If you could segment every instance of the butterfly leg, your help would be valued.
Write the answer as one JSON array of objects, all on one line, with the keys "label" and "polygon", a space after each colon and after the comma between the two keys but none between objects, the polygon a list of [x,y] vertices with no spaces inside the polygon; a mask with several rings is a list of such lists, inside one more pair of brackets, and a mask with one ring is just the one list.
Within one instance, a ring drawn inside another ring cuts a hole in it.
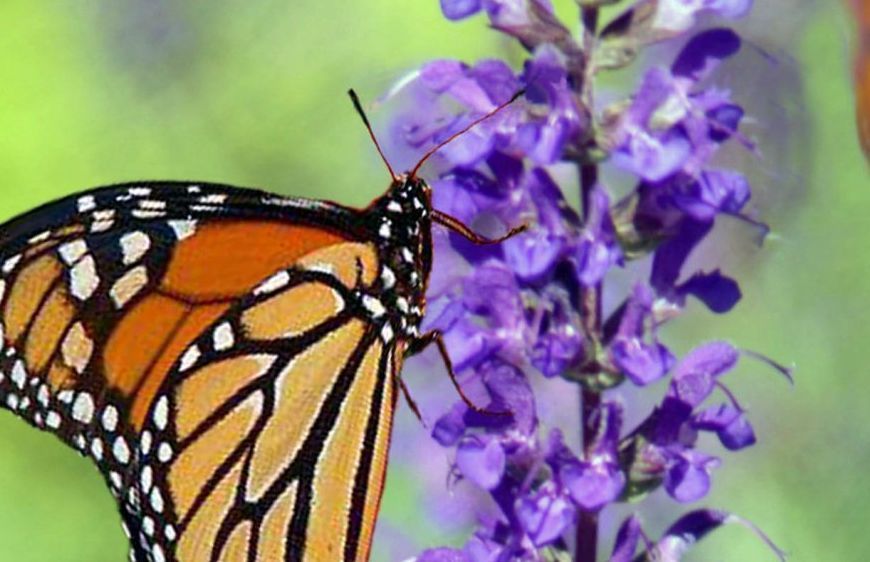
[{"label": "butterfly leg", "polygon": [[443,338],[443,335],[440,330],[432,330],[423,334],[409,345],[408,349],[408,353],[413,355],[426,349],[434,343],[440,354],[453,384],[462,401],[472,410],[478,413],[489,415],[511,415],[510,411],[493,411],[476,405],[464,392],[457,378]]},{"label": "butterfly leg", "polygon": [[401,376],[397,376],[398,381],[403,394],[408,404],[412,411],[420,422],[425,428],[425,424],[418,406],[415,401],[412,397],[406,384]]},{"label": "butterfly leg", "polygon": [[436,210],[432,210],[432,220],[436,223],[441,225],[459,234],[473,243],[480,245],[487,245],[499,243],[527,230],[528,225],[524,224],[513,228],[504,235],[493,239],[482,236],[474,232],[466,225],[456,218]]}]

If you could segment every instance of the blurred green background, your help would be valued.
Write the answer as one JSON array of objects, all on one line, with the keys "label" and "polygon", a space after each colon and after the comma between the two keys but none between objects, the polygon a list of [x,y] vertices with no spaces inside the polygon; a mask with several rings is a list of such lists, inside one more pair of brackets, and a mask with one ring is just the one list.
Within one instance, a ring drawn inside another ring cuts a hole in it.
[{"label": "blurred green background", "polygon": [[[344,93],[352,85],[365,100],[374,100],[401,76],[429,58],[454,57],[468,60],[501,54],[507,43],[477,19],[453,25],[442,19],[436,0],[369,0],[336,4],[313,0],[222,0],[205,4],[157,0],[51,1],[7,0],[0,5],[0,211],[4,219],[52,199],[91,186],[136,179],[196,179],[267,188],[277,192],[363,204],[384,190],[388,179]],[[837,2],[766,0],[758,17],[744,26],[757,61],[772,53],[782,57],[783,67],[742,77],[737,66],[727,75],[739,100],[759,102],[753,115],[766,160],[751,163],[759,211],[776,233],[763,249],[756,248],[748,235],[726,225],[722,244],[726,268],[741,279],[745,299],[731,315],[715,318],[696,308],[666,334],[681,352],[704,339],[722,337],[797,365],[797,385],[792,391],[772,373],[748,361],[730,380],[757,422],[759,446],[727,458],[706,504],[729,509],[758,523],[797,561],[866,560],[870,551],[870,487],[866,474],[870,458],[870,341],[870,177],[855,140],[849,57],[850,24]],[[90,463],[4,412],[0,418],[0,561],[116,561],[126,559],[126,546],[112,500]],[[420,508],[423,485],[405,463],[390,472],[374,560],[398,560],[446,538]],[[689,559],[732,561],[772,560],[772,556],[745,531],[731,527],[705,540]],[[427,435],[402,407],[398,420],[403,433],[421,441]],[[391,110],[390,102],[371,108],[372,121],[383,131]],[[645,522],[655,531],[670,522],[646,509]],[[416,361],[405,372],[411,382],[426,365]],[[560,13],[571,16],[572,2],[557,2]]]}]

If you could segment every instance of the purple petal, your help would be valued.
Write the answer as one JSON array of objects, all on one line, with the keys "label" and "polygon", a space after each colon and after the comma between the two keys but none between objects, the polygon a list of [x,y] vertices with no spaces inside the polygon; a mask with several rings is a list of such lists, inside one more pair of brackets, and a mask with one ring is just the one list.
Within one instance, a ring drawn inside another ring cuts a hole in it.
[{"label": "purple petal", "polygon": [[536,228],[506,240],[502,245],[506,262],[519,278],[525,281],[535,281],[547,274],[562,255],[566,246],[564,238],[552,235],[541,229]]},{"label": "purple petal", "polygon": [[707,111],[707,117],[710,122],[709,134],[711,139],[718,143],[722,143],[733,135],[738,129],[741,121],[744,115],[744,111],[740,106],[733,104],[727,103],[718,106]]},{"label": "purple petal", "polygon": [[638,386],[645,386],[663,377],[671,368],[675,359],[669,350],[661,344],[657,343],[649,344],[645,343],[638,338],[617,338],[612,345],[610,350],[611,358],[615,365]]},{"label": "purple petal", "polygon": [[677,288],[677,294],[694,296],[704,303],[711,311],[721,314],[730,311],[743,296],[736,281],[721,274],[718,269],[710,273],[699,272]]},{"label": "purple petal", "polygon": [[667,394],[676,398],[692,407],[699,405],[713,390],[717,378],[734,367],[739,359],[739,351],[726,342],[710,342],[694,349],[677,364],[672,378],[672,382]]},{"label": "purple petal", "polygon": [[422,67],[420,71],[420,80],[427,88],[437,93],[442,93],[448,90],[458,81],[464,78],[468,67],[465,64],[455,60],[442,59],[429,62]]},{"label": "purple petal", "polygon": [[445,17],[454,21],[462,19],[481,11],[481,0],[440,0],[441,8]]},{"label": "purple petal", "polygon": [[650,283],[660,295],[670,296],[679,276],[684,263],[695,246],[708,234],[712,227],[712,222],[704,222],[685,218],[680,223],[676,234],[659,246],[655,253],[650,279]]},{"label": "purple petal", "polygon": [[449,331],[444,334],[444,341],[449,351],[455,372],[459,372],[479,363],[496,351],[497,345],[492,339],[487,331],[467,317],[462,317]]},{"label": "purple petal", "polygon": [[657,543],[650,554],[653,559],[668,562],[679,560],[694,544],[719,527],[726,524],[740,524],[754,533],[782,562],[786,560],[786,554],[780,549],[757,527],[749,521],[723,511],[708,509],[702,509],[688,513],[682,517],[671,526]]},{"label": "purple petal", "polygon": [[432,183],[433,201],[433,206],[439,210],[456,218],[465,223],[470,224],[478,214],[491,211],[504,200],[507,194],[503,192],[496,183],[476,170],[456,169],[446,176]]},{"label": "purple petal", "polygon": [[722,404],[717,406],[712,406],[695,415],[693,419],[693,426],[701,430],[716,432],[723,445],[730,450],[738,450],[753,445],[756,441],[754,430],[743,412],[729,404]]},{"label": "purple petal", "polygon": [[708,509],[701,509],[686,514],[673,524],[656,544],[648,555],[651,559],[666,562],[675,562],[681,560],[684,554],[695,544],[711,532],[723,525],[737,523],[747,528],[766,544],[769,548],[782,562],[786,560],[786,554],[780,549],[759,529],[748,521],[723,511]]},{"label": "purple petal", "polygon": [[494,59],[486,59],[477,63],[470,69],[469,74],[486,92],[490,100],[495,104],[500,104],[508,101],[522,86],[511,67],[502,60]]},{"label": "purple petal", "polygon": [[703,497],[708,493],[711,483],[710,472],[719,465],[719,459],[691,450],[686,450],[675,457],[672,465],[665,474],[664,485],[669,494],[676,500],[683,503],[693,502]]},{"label": "purple petal", "polygon": [[682,168],[691,154],[691,144],[684,134],[678,129],[673,129],[662,135],[657,136],[643,130],[638,129],[629,134],[625,143],[611,154],[612,162],[616,165],[633,173],[646,181],[657,182],[670,176]]},{"label": "purple petal", "polygon": [[699,179],[686,184],[674,190],[673,200],[677,207],[693,218],[703,221],[710,221],[719,213],[738,214],[751,197],[750,187],[745,177],[739,173],[721,170],[710,170],[703,173]]},{"label": "purple petal", "polygon": [[672,76],[668,70],[660,67],[653,67],[646,71],[635,95],[626,116],[628,126],[647,130],[653,115],[670,97],[679,93]]},{"label": "purple petal", "polygon": [[[501,362],[491,364],[482,369],[482,378],[493,400],[490,409],[497,411],[511,411],[514,427],[526,435],[531,435],[536,428],[537,422],[534,394],[528,381],[521,371],[514,366]],[[491,416],[483,415],[490,418],[501,418],[505,422],[509,421],[503,416]]]},{"label": "purple petal", "polygon": [[616,264],[621,263],[622,253],[616,239],[615,229],[610,215],[609,204],[609,198],[605,190],[600,186],[596,186],[591,195],[589,218],[576,252],[576,266],[578,278],[582,284],[589,286],[600,282],[611,267]]},{"label": "purple petal", "polygon": [[463,440],[459,445],[457,450],[456,463],[463,475],[472,482],[483,489],[490,490],[498,485],[504,473],[506,460],[504,450],[497,439],[484,440],[480,438],[472,437]]},{"label": "purple petal", "polygon": [[616,537],[612,554],[609,562],[632,562],[642,533],[640,521],[637,515],[631,515],[622,524],[619,529]]},{"label": "purple petal", "polygon": [[740,49],[741,43],[739,36],[730,29],[722,28],[717,28],[704,31],[694,36],[685,46],[673,64],[671,70],[674,75],[685,78],[693,82],[699,81],[711,74],[721,61],[732,56]]},{"label": "purple petal", "polygon": [[559,538],[573,521],[575,514],[575,509],[572,504],[554,490],[551,486],[546,485],[530,496],[526,496],[519,500],[516,510],[517,516],[524,530],[536,547],[544,546]]},{"label": "purple petal", "polygon": [[624,473],[613,463],[602,463],[592,464],[584,462],[565,464],[560,471],[560,479],[574,501],[583,509],[587,511],[596,511],[617,498],[623,489],[625,482]]},{"label": "purple petal", "polygon": [[433,428],[431,435],[438,443],[445,447],[452,447],[457,443],[464,433],[466,429],[466,424],[464,420],[464,415],[467,409],[465,405],[461,403],[457,403],[445,414],[440,417]]}]

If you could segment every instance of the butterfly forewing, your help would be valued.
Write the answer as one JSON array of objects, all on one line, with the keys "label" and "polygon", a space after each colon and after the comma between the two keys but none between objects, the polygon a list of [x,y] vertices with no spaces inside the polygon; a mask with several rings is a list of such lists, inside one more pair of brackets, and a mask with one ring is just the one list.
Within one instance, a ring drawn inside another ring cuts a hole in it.
[{"label": "butterfly forewing", "polygon": [[343,207],[220,186],[147,184],[107,188],[52,204],[7,224],[0,235],[0,315],[4,332],[0,393],[5,406],[38,427],[51,431],[95,460],[117,496],[136,560],[366,560],[383,480],[395,394],[395,379],[404,350],[402,338],[395,338],[377,290],[383,290],[382,249],[367,238],[366,216]]}]

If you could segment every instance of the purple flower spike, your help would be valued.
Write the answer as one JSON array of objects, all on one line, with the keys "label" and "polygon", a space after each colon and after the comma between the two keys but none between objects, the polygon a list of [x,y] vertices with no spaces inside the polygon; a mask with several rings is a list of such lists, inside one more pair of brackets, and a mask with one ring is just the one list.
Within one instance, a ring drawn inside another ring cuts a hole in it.
[{"label": "purple flower spike", "polygon": [[[455,459],[446,481],[462,480],[471,491],[461,507],[477,516],[477,526],[462,548],[427,549],[417,562],[505,562],[509,560],[601,560],[593,538],[604,529],[590,514],[602,511],[605,522],[614,503],[639,501],[661,487],[675,502],[694,502],[708,495],[719,459],[700,450],[705,432],[716,436],[729,452],[755,445],[756,433],[739,400],[721,380],[743,354],[759,358],[792,379],[790,369],[758,354],[715,341],[696,347],[678,362],[661,338],[660,327],[693,310],[685,305],[691,296],[719,315],[731,311],[742,297],[739,284],[716,268],[716,244],[704,244],[721,214],[765,230],[750,209],[752,185],[740,171],[714,167],[736,159],[716,159],[727,143],[760,154],[742,129],[745,113],[726,85],[711,86],[715,70],[726,61],[735,66],[742,39],[724,27],[689,33],[700,17],[737,18],[748,12],[753,0],[636,0],[600,29],[586,29],[603,3],[578,1],[584,32],[575,34],[557,18],[550,0],[439,0],[445,18],[458,21],[483,12],[490,26],[518,43],[524,60],[431,61],[391,91],[408,109],[390,128],[411,160],[523,92],[520,96],[437,151],[424,172],[431,179],[433,208],[492,238],[523,224],[525,231],[494,244],[480,244],[439,225],[432,229],[433,265],[426,294],[427,312],[419,333],[437,329],[442,334],[464,395],[486,411],[470,407],[452,392],[436,415],[431,437]],[[726,522],[750,525],[724,512],[699,509],[680,519],[655,543],[646,536],[636,515],[629,516],[618,531],[610,562],[678,561],[692,543]],[[640,55],[649,44],[687,36],[672,64],[640,69],[638,86],[606,107],[592,107],[603,71],[654,58]],[[652,399],[635,400],[639,388],[620,398],[614,393],[625,382],[644,388],[669,377],[664,398],[651,410],[637,411]],[[565,412],[580,412],[580,437],[549,424]],[[704,252],[705,270],[686,270],[696,250]],[[726,402],[707,404],[712,393],[726,395]],[[648,280],[637,276],[652,259]],[[631,428],[623,428],[623,419],[642,420]],[[400,298],[395,306],[414,307]]]}]

